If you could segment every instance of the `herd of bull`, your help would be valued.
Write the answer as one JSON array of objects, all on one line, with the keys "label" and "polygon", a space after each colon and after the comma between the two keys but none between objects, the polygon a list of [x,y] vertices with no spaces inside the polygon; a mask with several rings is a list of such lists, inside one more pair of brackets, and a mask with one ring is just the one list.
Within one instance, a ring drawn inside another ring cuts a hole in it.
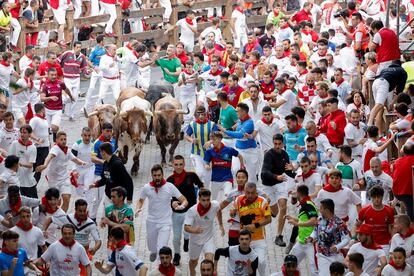
[{"label": "herd of bull", "polygon": [[118,147],[118,154],[125,164],[127,163],[129,151],[133,152],[133,164],[131,170],[131,176],[137,176],[139,169],[139,159],[144,143],[149,143],[151,132],[153,131],[161,151],[161,164],[166,166],[166,147],[170,145],[169,152],[169,163],[172,163],[172,159],[176,148],[180,140],[180,134],[183,121],[183,114],[188,114],[189,110],[183,112],[181,103],[174,96],[174,87],[170,84],[151,84],[147,92],[134,87],[130,87],[122,90],[119,97],[116,102],[116,105],[107,104],[97,105],[91,113],[85,114],[88,119],[88,125],[92,132],[93,139],[97,139],[101,132],[102,125],[107,122],[113,124],[114,137],[117,141]]}]

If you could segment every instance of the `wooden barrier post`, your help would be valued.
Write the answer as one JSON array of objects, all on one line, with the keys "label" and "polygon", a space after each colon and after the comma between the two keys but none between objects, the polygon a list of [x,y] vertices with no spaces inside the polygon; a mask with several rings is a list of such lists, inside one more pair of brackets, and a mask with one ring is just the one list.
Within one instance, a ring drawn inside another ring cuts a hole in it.
[{"label": "wooden barrier post", "polygon": [[74,37],[73,31],[74,23],[74,10],[73,8],[69,8],[66,12],[66,22],[64,32],[65,41],[73,41]]},{"label": "wooden barrier post", "polygon": [[226,41],[233,41],[233,39],[231,27],[230,22],[233,9],[233,1],[226,1],[225,10],[224,16],[228,21],[223,30],[223,36]]},{"label": "wooden barrier post", "polygon": [[[170,25],[171,23],[174,27],[175,26],[178,20],[178,9],[177,0],[171,0],[172,9],[172,13],[170,19]],[[178,42],[179,33],[177,28],[173,28],[175,29],[173,31],[169,33],[169,39],[168,37],[169,44],[171,44],[176,45]]]},{"label": "wooden barrier post", "polygon": [[122,47],[123,39],[122,40],[123,35],[123,31],[122,16],[122,10],[120,5],[118,4],[116,4],[116,11],[117,17],[114,23],[113,30],[117,37],[116,39],[116,43],[117,47]]},{"label": "wooden barrier post", "polygon": [[19,18],[19,23],[21,27],[21,30],[17,45],[21,50],[21,53],[22,55],[25,54],[26,46],[26,28],[24,27],[23,20],[22,18]]}]

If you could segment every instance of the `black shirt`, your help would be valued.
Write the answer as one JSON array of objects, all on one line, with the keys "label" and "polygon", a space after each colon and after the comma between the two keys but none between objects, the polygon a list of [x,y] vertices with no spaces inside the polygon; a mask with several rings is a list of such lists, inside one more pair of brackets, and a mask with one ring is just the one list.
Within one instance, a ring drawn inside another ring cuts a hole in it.
[{"label": "black shirt", "polygon": [[132,202],[133,194],[133,182],[131,177],[127,171],[121,159],[117,155],[112,155],[111,159],[107,162],[105,161],[103,165],[103,169],[101,173],[101,178],[98,182],[98,187],[105,186],[105,193],[108,198],[111,198],[111,189],[115,187],[120,186],[125,188],[127,192],[127,200]]},{"label": "black shirt", "polygon": [[[183,213],[187,212],[187,210],[197,203],[197,198],[195,186],[199,186],[197,187],[200,188],[204,187],[203,184],[196,173],[192,172],[186,172],[186,175],[184,180],[183,183],[177,186],[175,182],[174,177],[173,175],[169,176],[166,181],[171,183],[175,185],[182,195],[187,199],[188,203],[187,207],[183,210],[176,210],[171,206],[173,212],[179,213]],[[171,202],[176,201],[179,199],[173,198]]]},{"label": "black shirt", "polygon": [[262,184],[266,186],[273,186],[283,182],[276,179],[276,175],[281,175],[284,173],[293,178],[296,176],[290,169],[289,171],[285,169],[286,164],[289,164],[290,162],[287,152],[285,150],[281,150],[281,152],[277,152],[273,149],[269,149],[269,150],[265,152],[261,175]]},{"label": "black shirt", "polygon": [[276,45],[276,40],[274,36],[273,35],[269,37],[267,34],[265,34],[261,36],[258,40],[259,44],[263,47],[262,48],[266,45],[270,45],[270,46],[274,47],[275,43]]},{"label": "black shirt", "polygon": [[395,87],[397,95],[398,94],[402,92],[403,92],[407,78],[407,72],[399,65],[395,64],[392,64],[388,67],[383,69],[380,74],[375,78],[378,79],[384,78],[389,84],[389,92],[393,91]]}]

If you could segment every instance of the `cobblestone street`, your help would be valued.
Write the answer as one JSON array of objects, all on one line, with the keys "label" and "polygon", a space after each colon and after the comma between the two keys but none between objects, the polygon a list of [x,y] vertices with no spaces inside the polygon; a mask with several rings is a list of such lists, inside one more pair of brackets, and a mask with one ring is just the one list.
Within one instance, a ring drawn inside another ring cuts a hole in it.
[{"label": "cobblestone street", "polygon": [[[137,177],[133,178],[134,182],[134,210],[141,188],[151,179],[150,174],[150,168],[161,160],[159,147],[156,144],[155,137],[152,135],[150,144],[146,144],[141,154],[140,161],[141,166]],[[155,268],[158,264],[149,262],[149,254],[146,243],[146,223],[145,219],[147,215],[147,200],[142,213],[134,220],[136,240],[134,246],[138,252],[138,256],[148,265],[150,269]],[[267,226],[268,266],[270,273],[279,272],[283,262],[285,248],[280,248],[274,244],[274,240],[276,233],[276,222],[274,219],[271,224]],[[87,121],[82,112],[80,111],[84,102],[84,98],[80,98],[78,105],[78,116],[75,122],[69,122],[68,118],[65,114],[62,119],[62,129],[68,133],[68,145],[71,146],[76,140],[80,138],[81,128],[87,125]],[[192,170],[192,165],[189,159],[190,151],[190,147],[187,142],[181,141],[175,153],[180,154],[186,158],[186,170]],[[93,262],[99,259],[106,259],[108,253],[106,248],[107,230],[103,228],[100,229],[101,237],[104,242],[101,248],[94,257]],[[181,251],[181,263],[180,268],[184,275],[189,275],[188,270],[188,254]],[[227,246],[227,236],[223,237],[219,236],[218,226],[216,224],[216,246],[221,247]],[[218,275],[225,275],[226,267],[226,260],[222,258],[219,264]],[[284,240],[288,243],[291,231],[291,227],[286,224],[284,236]],[[303,261],[301,266],[301,275],[309,275],[308,270],[307,262]],[[227,208],[223,213],[226,231],[228,227],[226,223],[229,216]],[[88,86],[88,82],[83,81],[81,85],[81,92],[87,91]],[[165,177],[169,176],[172,172],[171,167],[167,167],[164,172]],[[41,193],[46,189],[46,185],[43,180],[39,186]],[[103,206],[102,204],[98,214],[99,219],[103,213]],[[93,268],[93,275],[101,275],[97,270]],[[72,197],[70,210],[73,211],[73,205],[74,201]],[[130,161],[127,165],[128,172],[132,165]],[[172,247],[172,232],[169,245]],[[293,208],[291,205],[288,210],[293,213]],[[105,103],[110,103],[109,98]]]}]

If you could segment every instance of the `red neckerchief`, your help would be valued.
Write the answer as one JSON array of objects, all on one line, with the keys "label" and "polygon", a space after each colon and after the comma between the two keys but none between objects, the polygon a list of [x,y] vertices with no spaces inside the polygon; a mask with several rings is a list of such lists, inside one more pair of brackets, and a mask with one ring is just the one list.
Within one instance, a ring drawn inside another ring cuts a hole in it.
[{"label": "red neckerchief", "polygon": [[335,81],[336,85],[339,87],[345,80],[346,79],[342,78],[338,81]]},{"label": "red neckerchief", "polygon": [[361,245],[366,248],[369,249],[375,250],[380,249],[381,249],[383,248],[379,245],[373,242],[371,243],[373,244],[368,245],[364,243],[361,242]]},{"label": "red neckerchief", "polygon": [[85,218],[80,218],[76,213],[75,211],[74,216],[74,218],[78,221],[78,225],[77,226],[79,227],[84,222],[88,219],[88,213]]},{"label": "red neckerchief", "polygon": [[208,119],[206,118],[204,118],[204,120],[199,119],[201,118],[196,118],[195,122],[199,124],[204,124],[208,122]]},{"label": "red neckerchief", "polygon": [[257,45],[258,44],[257,41],[252,42],[254,43],[247,43],[245,47],[245,52],[248,53],[252,52]]},{"label": "red neckerchief", "polygon": [[252,62],[250,64],[254,69],[259,63],[259,61],[256,60]]},{"label": "red neckerchief", "polygon": [[216,153],[220,153],[221,149],[225,146],[223,143],[221,143],[219,148],[213,147],[213,149]]},{"label": "red neckerchief", "polygon": [[8,250],[3,240],[2,251],[3,253],[13,256],[18,257],[18,250],[12,251]]},{"label": "red neckerchief", "polygon": [[209,108],[213,107],[217,105],[217,101],[210,101],[210,103],[208,105]]},{"label": "red neckerchief", "polygon": [[289,130],[290,133],[295,133],[299,131],[302,127],[299,123],[293,131],[291,131]]},{"label": "red neckerchief", "polygon": [[73,239],[70,243],[66,243],[63,239],[62,237],[59,241],[61,244],[65,246],[70,248],[71,250],[71,247],[77,242]]},{"label": "red neckerchief", "polygon": [[[310,34],[310,32],[304,29],[303,28],[302,33],[306,35],[306,36]],[[302,46],[300,45],[299,45],[300,47]]]},{"label": "red neckerchief", "polygon": [[59,207],[57,206],[53,208],[52,208],[48,202],[47,198],[44,195],[41,200],[41,204],[46,208],[46,212],[49,214],[53,214],[57,211]]},{"label": "red neckerchief", "polygon": [[411,228],[411,226],[406,234],[404,234],[400,233],[401,238],[405,239],[409,237],[414,234],[414,228]]},{"label": "red neckerchief", "polygon": [[319,130],[315,133],[314,138],[316,138],[321,134]]},{"label": "red neckerchief", "polygon": [[26,147],[30,146],[31,144],[32,146],[32,142],[29,140],[28,139],[26,143],[24,142],[23,141],[20,137],[18,140],[18,141],[20,144]]},{"label": "red neckerchief", "polygon": [[323,187],[324,190],[328,192],[336,192],[340,190],[344,190],[343,189],[341,184],[338,188],[335,188],[330,184],[329,183]]},{"label": "red neckerchief", "polygon": [[[404,271],[406,266],[406,262],[403,262],[405,263],[401,266],[397,266],[392,258],[389,263],[389,265],[390,265],[398,271]],[[410,0],[412,1],[414,0]]]},{"label": "red neckerchief", "polygon": [[197,211],[200,216],[201,217],[202,217],[208,213],[208,212],[211,208],[211,203],[206,207],[205,207],[200,203],[198,203],[197,206]]},{"label": "red neckerchief", "polygon": [[289,28],[289,24],[285,23],[287,24],[285,24],[281,26],[280,25],[280,29],[285,29]]},{"label": "red neckerchief", "polygon": [[[290,50],[286,50],[288,51],[284,51],[284,57],[290,57],[291,53]],[[291,65],[293,66],[292,63]]]},{"label": "red neckerchief", "polygon": [[217,72],[212,72],[210,69],[210,74],[213,76],[217,76],[221,74],[223,72],[220,70],[215,71]]},{"label": "red neckerchief", "polygon": [[62,146],[56,143],[55,145],[59,147],[65,154],[66,156],[68,149],[68,147],[66,146]]},{"label": "red neckerchief", "polygon": [[310,170],[306,173],[303,173],[302,171],[302,177],[304,182],[307,178],[308,178],[314,174],[312,173],[314,173],[316,172],[312,169]]},{"label": "red neckerchief", "polygon": [[33,228],[33,224],[31,223],[30,222],[28,226],[24,226],[22,222],[19,220],[16,224],[16,226],[20,228],[21,229],[26,232],[29,231]]},{"label": "red neckerchief", "polygon": [[30,60],[31,59],[34,57],[28,54],[26,54],[26,58],[27,56]]},{"label": "red neckerchief", "polygon": [[17,215],[19,213],[21,206],[22,208],[22,202],[20,194],[19,197],[16,203],[12,206],[9,201],[10,208],[12,212],[13,215]]},{"label": "red neckerchief", "polygon": [[194,74],[194,72],[191,72],[193,73],[186,71],[188,70],[183,70],[184,73],[190,76]]},{"label": "red neckerchief", "polygon": [[111,55],[110,55],[108,51],[106,51],[106,55],[111,57],[112,58],[116,57]]},{"label": "red neckerchief", "polygon": [[261,120],[263,123],[269,126],[272,124],[274,118],[273,117],[270,121],[266,121],[265,117],[262,117]]},{"label": "red neckerchief", "polygon": [[28,85],[29,83],[29,88],[32,89],[33,89],[34,83],[33,85],[33,81],[26,77],[24,77],[24,81],[25,80]]},{"label": "red neckerchief", "polygon": [[236,10],[243,14],[244,13],[244,9],[242,7],[238,6],[236,6],[235,9]]},{"label": "red neckerchief", "polygon": [[113,250],[120,250],[126,246],[127,244],[128,246],[128,242],[125,240],[121,240],[121,241],[115,244],[116,243],[112,243],[111,248]]},{"label": "red neckerchief", "polygon": [[[283,265],[282,268],[282,272],[284,276],[288,275],[287,274],[287,273],[285,265]],[[299,276],[300,274],[298,270],[297,270],[293,273],[295,273],[295,276]]]},{"label": "red neckerchief", "polygon": [[307,201],[311,201],[311,198],[308,196],[307,196],[301,200],[300,199],[300,203],[299,201],[300,205],[304,205]]},{"label": "red neckerchief", "polygon": [[10,66],[10,62],[2,60],[1,62],[0,60],[0,64],[2,64],[2,65],[7,67]]},{"label": "red neckerchief", "polygon": [[285,85],[283,89],[278,92],[280,93],[278,94],[283,95],[283,93],[287,91],[288,90],[289,90],[287,86]]},{"label": "red neckerchief", "polygon": [[164,185],[166,184],[166,180],[164,179],[163,178],[160,186],[159,184],[159,186],[154,183],[154,181],[152,181],[148,184],[151,184],[149,185],[155,188],[155,192],[158,193],[159,188],[160,188]]},{"label": "red neckerchief", "polygon": [[244,190],[244,186],[239,186],[238,184],[237,189],[239,192],[245,191]]},{"label": "red neckerchief", "polygon": [[184,182],[186,175],[186,171],[184,170],[180,173],[176,173],[178,172],[173,171],[173,175],[174,181],[175,186],[179,186],[184,183]]},{"label": "red neckerchief", "polygon": [[308,70],[306,69],[301,73],[298,74],[301,76],[308,74]]},{"label": "red neckerchief", "polygon": [[242,123],[252,118],[247,114],[245,117],[240,119],[241,124]]},{"label": "red neckerchief", "polygon": [[174,276],[175,274],[176,269],[174,265],[171,262],[168,267],[165,267],[161,265],[163,264],[159,264],[159,268],[158,269],[161,274],[167,276]]},{"label": "red neckerchief", "polygon": [[[273,12],[273,14],[276,18],[279,14],[279,11],[278,11],[274,9]],[[413,1],[414,1],[414,0],[413,0]]]},{"label": "red neckerchief", "polygon": [[233,68],[229,68],[228,71],[229,74],[234,74],[235,72],[235,67],[231,67]]},{"label": "red neckerchief", "polygon": [[98,138],[100,141],[105,142],[110,142],[111,140],[111,138],[107,139],[109,138],[106,138],[102,135],[101,134]]},{"label": "red neckerchief", "polygon": [[130,51],[131,50],[135,57],[139,58],[138,54],[129,44],[129,42],[126,46],[126,49],[127,47]]},{"label": "red neckerchief", "polygon": [[192,26],[193,24],[193,20],[186,17],[185,19],[186,23]]}]

